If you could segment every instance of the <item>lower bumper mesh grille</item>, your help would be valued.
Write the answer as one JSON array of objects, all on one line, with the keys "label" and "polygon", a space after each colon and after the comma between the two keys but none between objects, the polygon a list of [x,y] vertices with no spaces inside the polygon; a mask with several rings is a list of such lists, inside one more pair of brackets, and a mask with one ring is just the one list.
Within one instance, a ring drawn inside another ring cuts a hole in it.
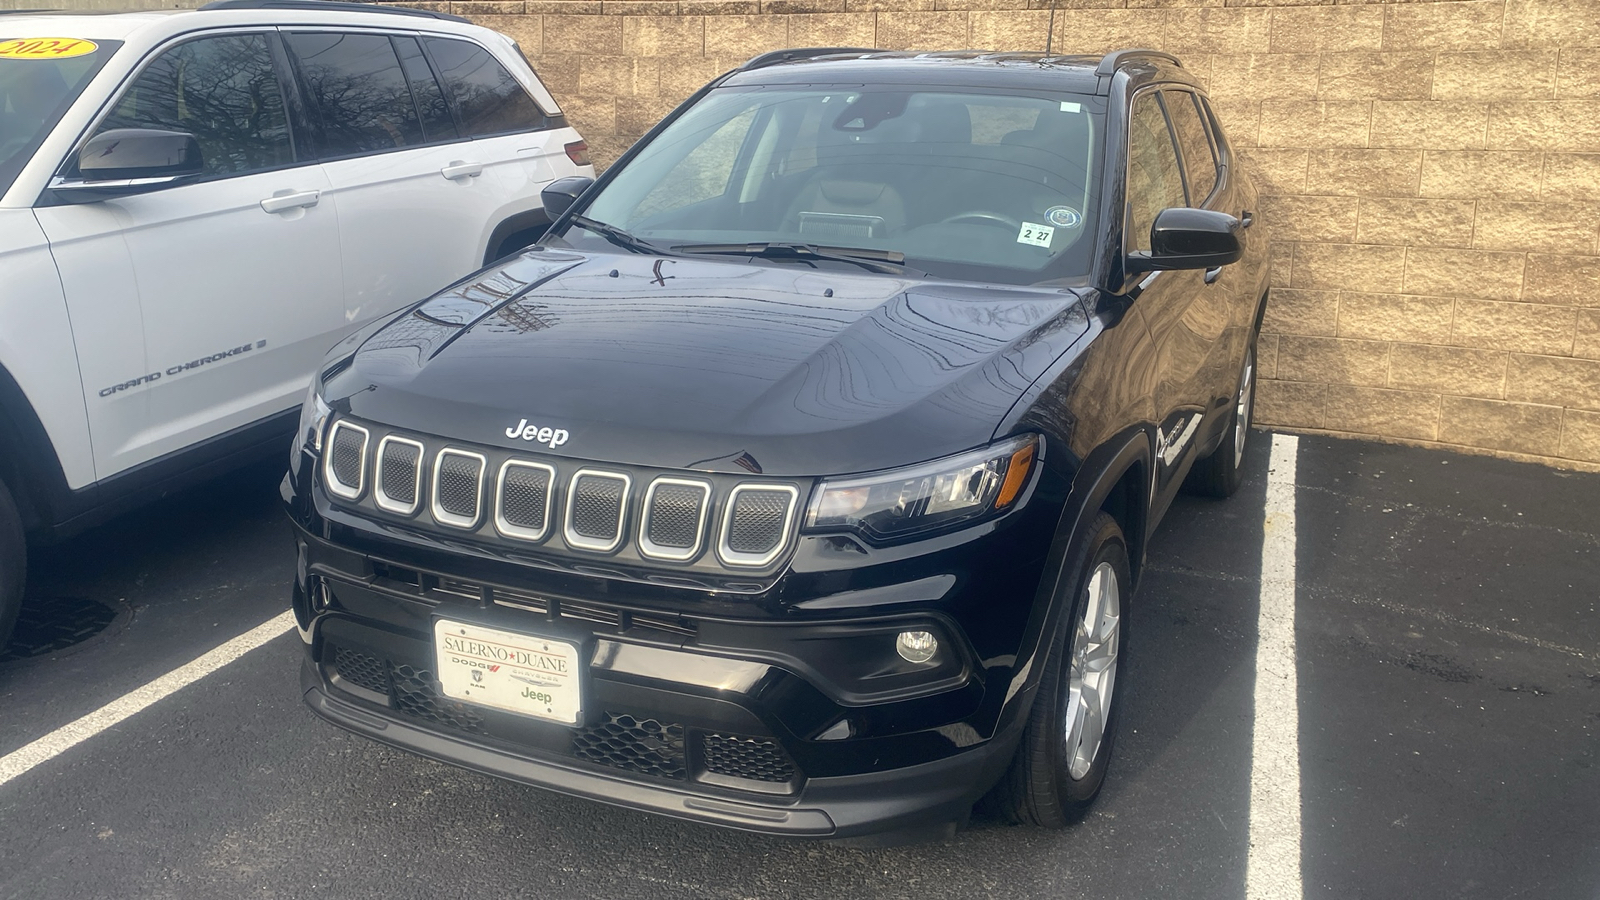
[{"label": "lower bumper mesh grille", "polygon": [[793,780],[796,773],[795,767],[781,747],[775,741],[768,739],[709,733],[702,738],[703,763],[707,771],[727,776],[771,783],[785,783]]},{"label": "lower bumper mesh grille", "polygon": [[640,774],[682,780],[687,776],[684,727],[678,724],[662,723],[654,719],[606,713],[606,722],[579,731],[572,742],[574,755],[590,761]]},{"label": "lower bumper mesh grille", "polygon": [[441,725],[479,735],[486,734],[483,725],[483,717],[471,706],[443,697],[436,690],[432,671],[404,665],[391,667],[395,691],[394,698],[397,709],[403,713]]},{"label": "lower bumper mesh grille", "polygon": [[366,654],[338,647],[335,653],[335,667],[340,678],[357,686],[384,695],[389,695],[389,683],[388,666],[384,661]]},{"label": "lower bumper mesh grille", "polygon": [[[686,781],[690,776],[687,748],[691,736],[684,725],[631,714],[607,711],[601,721],[573,732],[569,754],[586,762],[649,777]],[[344,647],[331,647],[336,680],[387,696],[391,707],[403,715],[443,729],[494,738],[494,727],[476,707],[440,695],[432,670],[396,663]],[[769,738],[706,732],[698,734],[703,772],[770,784],[794,784],[798,769],[778,742]]]}]

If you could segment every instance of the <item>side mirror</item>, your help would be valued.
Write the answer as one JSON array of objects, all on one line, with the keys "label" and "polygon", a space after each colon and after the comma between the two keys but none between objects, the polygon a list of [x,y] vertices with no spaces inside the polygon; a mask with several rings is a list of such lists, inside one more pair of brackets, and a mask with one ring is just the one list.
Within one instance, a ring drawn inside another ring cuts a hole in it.
[{"label": "side mirror", "polygon": [[113,129],[92,137],[79,151],[77,161],[78,179],[57,179],[51,189],[64,199],[74,202],[85,202],[144,193],[188,182],[200,176],[204,171],[201,149],[195,136],[189,133],[151,129]]},{"label": "side mirror", "polygon": [[595,179],[584,176],[570,176],[555,180],[542,190],[541,197],[544,209],[552,221],[567,211],[584,191],[594,183]]},{"label": "side mirror", "polygon": [[1128,255],[1127,268],[1128,274],[1164,270],[1209,269],[1236,262],[1243,254],[1240,220],[1232,215],[1210,210],[1178,207],[1165,209],[1158,214],[1152,226],[1150,251],[1136,251]]}]

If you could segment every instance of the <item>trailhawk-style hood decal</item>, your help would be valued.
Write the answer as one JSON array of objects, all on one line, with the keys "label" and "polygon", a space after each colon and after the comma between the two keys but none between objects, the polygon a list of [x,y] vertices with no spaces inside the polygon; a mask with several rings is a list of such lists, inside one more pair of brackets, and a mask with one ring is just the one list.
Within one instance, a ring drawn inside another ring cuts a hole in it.
[{"label": "trailhawk-style hood decal", "polygon": [[529,252],[478,273],[372,334],[325,390],[334,408],[376,422],[464,441],[599,461],[714,471],[756,471],[772,475],[816,475],[866,471],[924,460],[984,444],[1023,391],[1088,329],[1080,298],[1067,290],[999,287],[907,279],[787,264],[546,250]]}]

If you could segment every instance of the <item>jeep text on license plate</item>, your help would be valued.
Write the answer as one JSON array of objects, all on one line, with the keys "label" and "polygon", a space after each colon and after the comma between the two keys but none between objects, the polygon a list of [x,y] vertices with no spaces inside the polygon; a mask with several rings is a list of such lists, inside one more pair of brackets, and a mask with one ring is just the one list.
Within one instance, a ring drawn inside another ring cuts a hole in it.
[{"label": "jeep text on license plate", "polygon": [[440,619],[435,621],[436,670],[444,695],[458,700],[568,724],[577,724],[582,707],[579,648],[572,643]]}]

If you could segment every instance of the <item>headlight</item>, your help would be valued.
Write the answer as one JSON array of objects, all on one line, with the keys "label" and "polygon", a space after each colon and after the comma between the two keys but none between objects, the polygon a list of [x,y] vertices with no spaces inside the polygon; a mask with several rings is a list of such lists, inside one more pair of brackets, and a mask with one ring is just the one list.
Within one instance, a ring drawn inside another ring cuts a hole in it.
[{"label": "headlight", "polygon": [[852,530],[875,542],[892,541],[975,521],[1001,513],[1016,504],[1043,449],[1043,436],[1025,435],[1004,440],[986,448],[911,467],[862,476],[824,481],[810,504],[803,530],[809,532]]},{"label": "headlight", "polygon": [[314,377],[306,398],[302,406],[297,434],[297,449],[303,449],[314,454],[320,454],[322,448],[323,432],[331,410],[321,397],[319,379]]}]

